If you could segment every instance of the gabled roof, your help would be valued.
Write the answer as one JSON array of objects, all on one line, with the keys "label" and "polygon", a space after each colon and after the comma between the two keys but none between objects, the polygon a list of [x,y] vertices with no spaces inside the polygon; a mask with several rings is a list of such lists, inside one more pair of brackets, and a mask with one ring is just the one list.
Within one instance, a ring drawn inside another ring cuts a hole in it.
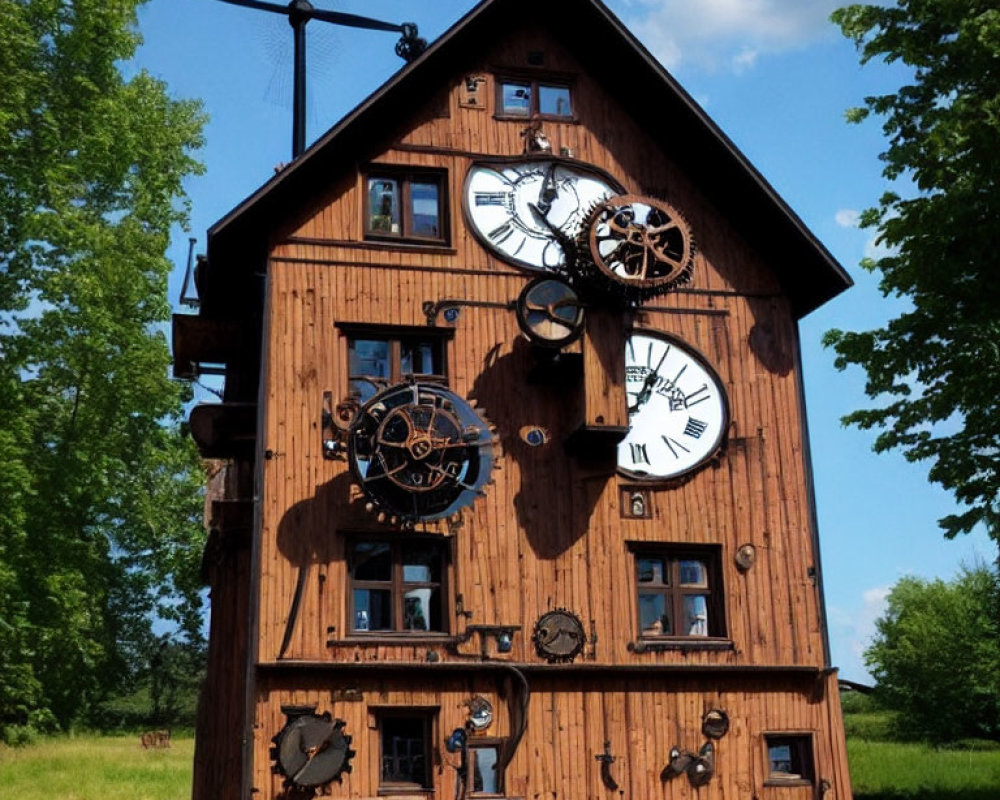
[{"label": "gabled roof", "polygon": [[476,57],[486,42],[525,19],[544,26],[655,140],[665,118],[669,120],[670,151],[686,153],[683,165],[692,180],[776,270],[791,299],[796,315],[805,315],[853,284],[845,270],[712,120],[600,0],[483,0],[412,62],[403,68],[289,165],[209,229],[208,251],[209,269],[199,286],[203,315],[230,317],[239,276],[262,269],[268,246],[268,231],[328,184],[329,178],[355,161],[359,152],[371,151],[373,132],[393,129],[392,121],[417,112],[430,94],[452,78],[456,66]]}]

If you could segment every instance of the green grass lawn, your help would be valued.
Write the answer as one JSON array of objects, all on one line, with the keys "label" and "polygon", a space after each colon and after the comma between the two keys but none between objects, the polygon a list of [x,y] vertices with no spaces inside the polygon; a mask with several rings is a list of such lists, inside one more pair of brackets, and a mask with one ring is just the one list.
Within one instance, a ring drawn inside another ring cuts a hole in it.
[{"label": "green grass lawn", "polygon": [[190,800],[193,742],[191,737],[175,739],[169,749],[142,750],[138,735],[116,737],[92,735],[43,739],[36,744],[20,748],[10,748],[0,745],[0,797],[21,800],[178,800]]},{"label": "green grass lawn", "polygon": [[876,741],[848,738],[848,753],[855,800],[1000,800],[1000,748],[989,750],[937,749],[924,744]]},{"label": "green grass lawn", "polygon": [[[193,738],[176,738],[168,750],[142,750],[137,736],[82,736],[45,739],[25,748],[0,747],[0,797],[21,800],[184,800],[190,799]],[[984,750],[935,749],[926,745],[872,740],[851,736],[847,745],[856,800],[1000,800],[1000,748]]]}]

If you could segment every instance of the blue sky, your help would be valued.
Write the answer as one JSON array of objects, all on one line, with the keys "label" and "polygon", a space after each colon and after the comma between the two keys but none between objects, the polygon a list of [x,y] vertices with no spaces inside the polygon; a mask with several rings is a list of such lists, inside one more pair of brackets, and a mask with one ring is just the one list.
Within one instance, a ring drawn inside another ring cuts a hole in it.
[{"label": "blue sky", "polygon": [[[819,339],[828,328],[864,329],[879,325],[904,306],[905,300],[881,298],[876,280],[856,266],[874,246],[871,234],[853,226],[857,212],[872,204],[884,188],[878,155],[885,147],[877,121],[853,127],[844,121],[844,111],[868,95],[896,89],[907,76],[900,68],[875,63],[861,69],[854,49],[826,19],[839,2],[811,0],[605,0],[611,8],[678,79],[855,278],[855,287],[803,320],[801,328],[806,389],[833,660],[847,679],[868,680],[860,655],[889,588],[903,574],[950,579],[963,563],[994,559],[996,550],[982,531],[947,542],[935,522],[955,509],[948,494],[926,482],[926,465],[907,463],[899,454],[872,454],[870,433],[841,427],[839,418],[865,402],[861,371],[838,373]],[[165,81],[175,98],[201,98],[211,119],[202,156],[208,171],[186,184],[193,205],[191,233],[176,231],[170,254],[177,267],[171,286],[172,300],[178,297],[190,234],[203,250],[206,229],[273,174],[274,166],[291,159],[291,30],[284,18],[211,0],[150,0],[138,18],[145,43],[128,69],[143,68]],[[396,34],[354,30],[313,22],[308,27],[309,72],[308,141],[313,141],[403,65],[394,53]],[[390,22],[416,21],[424,38],[435,39],[476,3],[471,0],[313,0],[317,7],[373,16]]]}]

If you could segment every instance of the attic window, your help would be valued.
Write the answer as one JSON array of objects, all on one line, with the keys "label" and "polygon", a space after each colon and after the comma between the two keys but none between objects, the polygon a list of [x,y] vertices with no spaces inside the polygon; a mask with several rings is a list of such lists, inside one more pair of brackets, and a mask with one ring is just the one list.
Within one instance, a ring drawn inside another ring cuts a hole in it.
[{"label": "attic window", "polygon": [[409,171],[404,169],[372,167],[365,177],[364,231],[366,239],[396,239],[422,243],[447,243],[447,221],[446,174],[441,171]]},{"label": "attic window", "polygon": [[543,118],[564,119],[573,119],[573,112],[570,88],[567,84],[537,80],[501,79],[497,81],[498,90],[497,103],[497,116],[509,118],[528,118],[536,114]]}]

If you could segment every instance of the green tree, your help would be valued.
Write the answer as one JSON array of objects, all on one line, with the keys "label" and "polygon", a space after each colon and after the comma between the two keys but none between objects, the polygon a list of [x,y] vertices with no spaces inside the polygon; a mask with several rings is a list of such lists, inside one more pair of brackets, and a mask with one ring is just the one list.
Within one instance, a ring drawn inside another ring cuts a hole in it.
[{"label": "green tree", "polygon": [[118,67],[132,57],[139,42],[135,10],[145,0],[1,0],[0,13],[0,499],[0,726],[30,724],[51,715],[64,726],[137,672],[155,643],[150,622],[154,614],[173,620],[192,641],[201,636],[197,568],[202,540],[199,492],[202,481],[196,451],[179,429],[186,388],[169,379],[169,352],[162,324],[170,317],[166,291],[170,262],[164,257],[172,226],[186,222],[188,210],[181,181],[201,169],[191,154],[201,143],[202,114],[196,102],[171,100],[163,84],[142,71],[126,81]]},{"label": "green tree", "polygon": [[844,421],[866,429],[879,429],[873,448],[878,452],[899,448],[910,461],[929,460],[929,478],[952,492],[964,509],[939,521],[949,539],[980,524],[1000,544],[1000,249],[1000,78],[1000,11],[995,0],[898,0],[887,5],[849,5],[831,17],[858,46],[862,63],[875,59],[906,64],[912,71],[912,80],[894,93],[865,98],[865,107],[849,111],[849,120],[860,121],[872,113],[882,118],[888,146],[883,155],[884,175],[897,190],[886,191],[876,207],[862,213],[861,227],[873,229],[889,255],[864,261],[862,266],[879,274],[882,294],[908,299],[911,307],[880,329],[862,332],[829,331],[824,341],[835,348],[837,368],[860,364],[867,372],[866,392],[876,407],[852,412]]},{"label": "green tree", "polygon": [[928,581],[906,576],[890,590],[886,614],[876,622],[877,635],[865,654],[865,661],[877,683],[877,693],[886,706],[901,713],[902,734],[944,742],[973,737],[1000,739],[1000,581],[994,571],[982,566],[963,570],[953,582]]}]

